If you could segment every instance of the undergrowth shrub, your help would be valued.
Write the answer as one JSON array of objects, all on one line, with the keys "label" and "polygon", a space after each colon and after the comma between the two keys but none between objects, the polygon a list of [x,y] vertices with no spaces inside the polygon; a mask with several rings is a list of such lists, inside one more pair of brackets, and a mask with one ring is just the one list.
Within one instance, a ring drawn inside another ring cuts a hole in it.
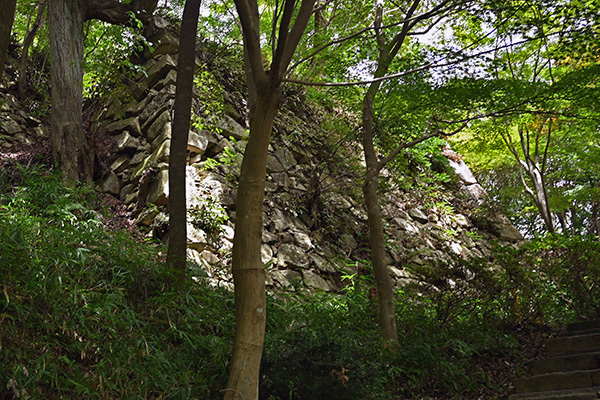
[{"label": "undergrowth shrub", "polygon": [[261,369],[261,399],[278,400],[329,399],[333,400],[372,399],[387,399],[386,387],[388,375],[386,370],[385,355],[382,351],[374,311],[365,291],[357,289],[342,295],[319,293],[312,295],[293,294],[270,298],[265,347]]},{"label": "undergrowth shrub", "polygon": [[[136,242],[129,233],[105,230],[105,217],[93,191],[85,187],[66,187],[59,175],[21,168],[20,178],[0,176],[0,398],[26,398],[213,399],[223,397],[234,327],[233,293],[211,289],[190,279],[181,289],[170,288],[171,277],[157,244]],[[261,400],[362,400],[431,398],[436,399],[498,398],[507,392],[506,383],[495,378],[493,359],[508,364],[521,362],[515,328],[527,323],[553,323],[572,318],[598,315],[600,244],[591,240],[554,236],[516,248],[497,248],[495,265],[485,260],[458,260],[456,267],[441,264],[411,268],[415,283],[396,292],[396,309],[400,346],[397,352],[383,350],[379,337],[376,299],[369,295],[374,282],[356,278],[343,294],[276,293],[268,298],[267,329],[261,376]]]},{"label": "undergrowth shrub", "polygon": [[458,257],[450,264],[442,262],[408,266],[414,281],[398,293],[397,302],[400,341],[411,345],[401,347],[398,378],[405,382],[400,392],[417,396],[426,394],[438,398],[449,398],[484,389],[495,391],[485,359],[507,359],[518,360],[517,335],[538,327],[559,328],[574,320],[600,318],[600,244],[596,238],[551,235],[530,241],[517,248],[510,246],[497,246],[493,252],[493,262],[487,259],[462,259]]},{"label": "undergrowth shrub", "polygon": [[600,243],[597,237],[569,236],[555,234],[531,240],[518,249],[506,247],[496,249],[496,259],[502,270],[506,281],[505,285],[512,295],[517,319],[524,320],[534,319],[543,323],[562,324],[580,319],[600,318]]},{"label": "undergrowth shrub", "polygon": [[494,367],[490,360],[522,361],[514,331],[503,331],[497,324],[486,321],[482,313],[472,313],[481,300],[473,297],[471,306],[467,307],[467,300],[461,305],[456,302],[448,303],[416,286],[396,292],[396,309],[400,347],[397,352],[383,349],[376,320],[376,302],[368,294],[373,282],[359,281],[344,295],[319,294],[312,296],[296,295],[272,299],[268,320],[267,335],[261,371],[261,399],[268,400],[342,399],[346,400],[393,399],[465,399],[465,393],[483,393],[485,398],[494,398],[506,391],[507,382],[494,380]]},{"label": "undergrowth shrub", "polygon": [[173,281],[155,244],[136,242],[128,232],[107,232],[93,191],[84,187],[67,188],[58,174],[22,169],[20,183],[13,187],[5,177],[0,177],[0,308],[0,398],[117,398],[121,399],[184,398],[212,399],[220,397],[226,381],[226,366],[230,355],[233,326],[233,297],[230,293],[212,290],[191,281],[176,292],[165,283]]}]

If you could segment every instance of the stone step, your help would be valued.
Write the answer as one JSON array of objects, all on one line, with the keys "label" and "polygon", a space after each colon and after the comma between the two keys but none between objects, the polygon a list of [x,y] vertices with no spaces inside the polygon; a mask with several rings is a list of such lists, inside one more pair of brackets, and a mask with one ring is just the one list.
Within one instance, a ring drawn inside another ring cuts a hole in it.
[{"label": "stone step", "polygon": [[546,374],[556,372],[564,372],[580,370],[585,370],[600,369],[600,352],[594,352],[592,353],[587,353],[571,355],[567,355],[537,360],[533,360],[528,363],[532,375]]},{"label": "stone step", "polygon": [[592,334],[596,333],[600,333],[600,320],[592,320],[590,321],[586,321],[578,322],[567,325],[566,330],[562,336],[574,336]]},{"label": "stone step", "polygon": [[546,349],[548,357],[552,357],[569,354],[585,353],[589,352],[600,351],[600,333],[588,334],[571,336],[567,336],[550,339],[546,341]]},{"label": "stone step", "polygon": [[529,393],[549,391],[588,388],[596,386],[600,386],[600,369],[594,369],[592,370],[564,372],[558,372],[536,375],[529,377],[520,378],[516,380],[515,385],[517,393]]},{"label": "stone step", "polygon": [[600,386],[595,387],[571,390],[561,390],[540,392],[528,393],[523,393],[513,394],[509,396],[509,400],[595,400],[600,399]]},{"label": "stone step", "polygon": [[600,320],[593,320],[589,321],[585,321],[573,323],[567,325],[567,332],[573,333],[575,332],[595,330],[600,330]]},{"label": "stone step", "polygon": [[598,333],[600,333],[600,328],[596,329],[579,330],[575,331],[568,331],[568,330],[562,334],[561,333],[561,337],[567,337],[584,335],[588,335]]}]

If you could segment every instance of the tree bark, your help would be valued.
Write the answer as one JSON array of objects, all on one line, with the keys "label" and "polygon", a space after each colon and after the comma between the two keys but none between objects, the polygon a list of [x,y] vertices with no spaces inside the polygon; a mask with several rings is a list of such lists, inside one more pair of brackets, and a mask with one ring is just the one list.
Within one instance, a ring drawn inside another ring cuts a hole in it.
[{"label": "tree bark", "polygon": [[193,82],[195,63],[196,36],[201,0],[186,0],[181,26],[180,39],[181,45],[179,49],[173,127],[170,150],[169,175],[169,225],[170,233],[167,258],[169,266],[176,272],[176,280],[180,285],[185,278],[187,239],[186,170],[187,146],[190,124],[193,93]]},{"label": "tree bark", "polygon": [[27,73],[27,69],[29,57],[29,50],[36,36],[39,29],[45,22],[45,11],[47,3],[47,0],[42,0],[39,5],[35,21],[31,29],[26,35],[23,44],[22,53],[19,66],[19,75],[18,88],[19,98],[23,101],[26,97],[26,90],[28,78]]},{"label": "tree bark", "polygon": [[129,12],[138,12],[143,9],[152,11],[156,6],[155,0],[135,0],[129,4],[113,0],[48,0],[48,15],[50,31],[50,39],[52,98],[51,125],[52,149],[53,158],[67,179],[86,181],[92,181],[94,160],[93,146],[83,130],[82,109],[83,70],[82,65],[84,44],[83,25],[87,19],[100,19],[109,23],[127,24],[130,20]]},{"label": "tree bark", "polygon": [[[266,314],[265,274],[261,259],[262,217],[268,148],[274,119],[281,103],[281,81],[312,14],[315,0],[303,0],[297,10],[295,1],[286,1],[280,20],[276,46],[269,72],[265,70],[262,56],[259,13],[257,0],[235,0],[243,34],[245,63],[248,86],[248,102],[250,110],[250,135],[242,162],[237,201],[237,211],[232,260],[235,291],[236,320],[232,359],[227,387],[225,391],[225,400],[258,400],[259,373],[264,341]],[[291,24],[294,14],[296,20]]]},{"label": "tree bark", "polygon": [[7,53],[10,42],[11,33],[16,9],[16,0],[6,0],[0,10],[0,82],[2,82]]},{"label": "tree bark", "polygon": [[393,296],[393,285],[386,261],[385,239],[378,194],[378,180],[380,167],[373,139],[374,135],[373,128],[373,103],[375,95],[379,88],[379,83],[370,86],[363,101],[362,131],[363,147],[366,164],[366,174],[363,190],[367,212],[371,253],[371,259],[377,287],[379,308],[378,319],[381,335],[385,346],[398,347],[398,337],[395,316]]},{"label": "tree bark", "polygon": [[274,119],[278,110],[280,97],[278,88],[272,88],[257,97],[256,109],[251,119],[250,128],[250,136],[242,163],[237,202],[237,213],[233,252],[233,273],[235,289],[236,319],[233,355],[225,400],[244,399],[258,399],[259,372],[263,346],[266,317],[265,274],[261,259],[262,216],[268,147]]},{"label": "tree bark", "polygon": [[82,66],[84,43],[83,27],[84,16],[80,1],[66,0],[50,0],[48,10],[49,14],[52,96],[51,126],[52,150],[54,162],[57,163],[66,178],[75,180],[92,181],[93,177],[93,160],[92,147],[83,129],[82,110],[82,103],[83,71]]}]

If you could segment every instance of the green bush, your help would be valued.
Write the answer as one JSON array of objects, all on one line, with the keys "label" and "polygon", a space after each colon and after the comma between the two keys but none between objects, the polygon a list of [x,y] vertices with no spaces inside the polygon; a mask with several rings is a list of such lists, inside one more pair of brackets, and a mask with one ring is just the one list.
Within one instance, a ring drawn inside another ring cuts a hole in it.
[{"label": "green bush", "polygon": [[261,369],[261,399],[292,399],[296,400],[321,399],[341,400],[364,399],[386,399],[391,397],[386,390],[387,381],[386,356],[382,349],[373,309],[364,290],[351,290],[342,296],[322,293],[311,295],[293,295],[270,299],[265,349]]},{"label": "green bush", "polygon": [[506,286],[511,294],[517,320],[535,319],[542,323],[561,324],[580,319],[600,318],[600,244],[597,237],[567,236],[555,234],[532,240],[518,249],[506,248],[497,248],[496,257],[506,280]]},{"label": "green bush", "polygon": [[156,245],[136,242],[128,232],[108,232],[93,191],[83,187],[70,188],[63,185],[60,176],[22,169],[19,185],[11,186],[9,180],[0,178],[0,320],[2,324],[0,335],[0,398],[125,398],[129,399],[168,398],[215,399],[225,384],[233,330],[233,297],[230,293],[211,290],[191,282],[175,293],[166,283],[172,280]]},{"label": "green bush", "polygon": [[[106,230],[105,216],[93,191],[85,187],[67,187],[58,174],[22,169],[17,177],[0,173],[0,277],[0,398],[150,398],[219,399],[226,382],[234,325],[233,294],[190,281],[176,291],[167,284],[173,280],[157,245],[135,241],[129,233]],[[276,293],[268,298],[267,330],[261,375],[261,400],[341,399],[356,400],[432,398],[459,399],[476,393],[488,398],[501,397],[507,390],[495,376],[493,361],[520,364],[516,328],[535,323],[553,323],[598,315],[600,246],[595,240],[554,236],[525,245],[521,249],[497,248],[495,265],[485,260],[458,261],[458,267],[441,264],[411,268],[415,283],[396,293],[396,313],[400,344],[398,351],[383,350],[376,321],[376,301],[368,295],[374,283],[360,278],[342,294]]]}]

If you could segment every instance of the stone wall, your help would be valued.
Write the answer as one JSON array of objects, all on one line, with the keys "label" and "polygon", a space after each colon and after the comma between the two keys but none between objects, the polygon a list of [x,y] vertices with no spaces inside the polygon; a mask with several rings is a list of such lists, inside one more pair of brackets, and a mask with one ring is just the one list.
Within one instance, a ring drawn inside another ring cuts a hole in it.
[{"label": "stone wall", "polygon": [[[270,289],[307,287],[312,290],[339,291],[344,286],[343,275],[366,272],[364,261],[368,259],[368,233],[361,193],[361,151],[348,143],[329,143],[326,135],[318,136],[318,113],[311,114],[288,101],[277,118],[268,160],[262,253],[262,260],[267,270],[267,285]],[[99,136],[112,138],[114,148],[98,183],[101,190],[121,199],[135,214],[137,223],[144,231],[166,243],[169,239],[167,210],[168,188],[168,166],[176,74],[176,55],[165,51],[145,63],[147,74],[139,76],[134,92],[136,99],[133,104],[109,104],[95,113],[92,128]],[[248,133],[243,99],[226,103],[222,115],[205,115],[200,128],[189,133],[187,175],[188,233],[188,256],[196,275],[207,278],[212,285],[232,287],[230,259],[236,219],[235,204],[239,168]],[[386,217],[390,271],[397,285],[409,278],[403,266],[438,261],[453,263],[457,258],[490,257],[490,242],[497,239],[504,243],[516,243],[523,239],[505,218],[487,219],[484,224],[471,214],[447,213],[421,207],[408,193],[392,191],[386,194],[383,210]],[[48,134],[41,122],[26,115],[10,95],[3,94],[0,121],[0,146],[7,147],[19,143],[29,143]],[[484,191],[461,159],[448,148],[445,152],[456,172],[462,189],[476,203],[481,203]],[[196,88],[194,104],[202,109],[202,92]]]}]

